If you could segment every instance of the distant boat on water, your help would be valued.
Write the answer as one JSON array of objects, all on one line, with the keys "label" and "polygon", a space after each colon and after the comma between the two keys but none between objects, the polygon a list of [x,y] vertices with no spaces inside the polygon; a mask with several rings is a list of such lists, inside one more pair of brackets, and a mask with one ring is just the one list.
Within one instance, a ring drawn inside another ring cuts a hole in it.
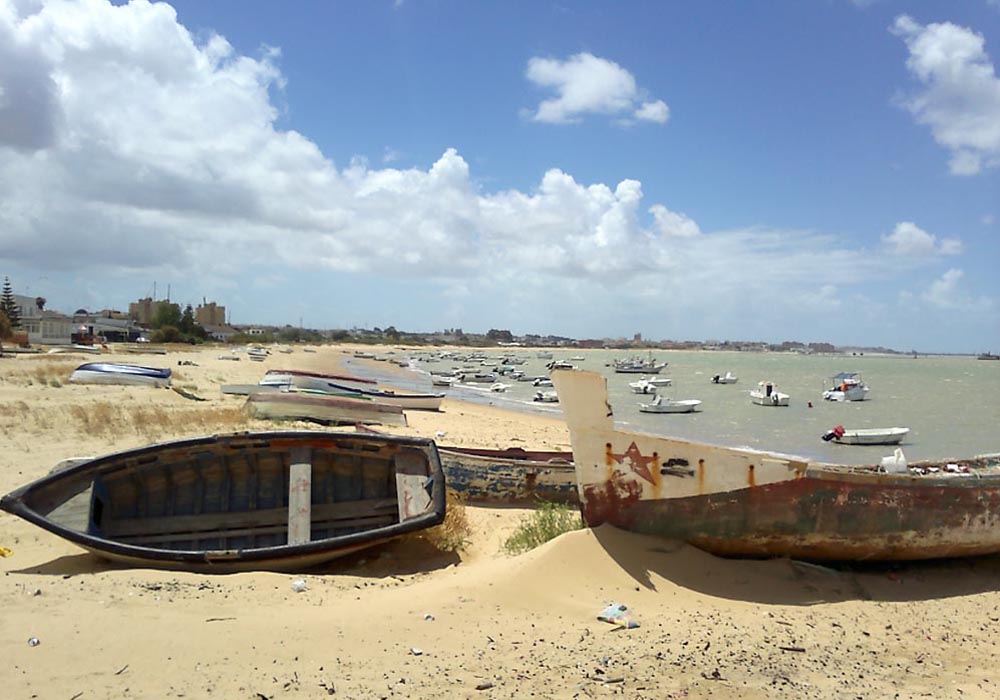
[{"label": "distant boat on water", "polygon": [[978,355],[977,359],[982,360],[1000,360],[1000,355],[993,354],[989,352],[986,352]]}]

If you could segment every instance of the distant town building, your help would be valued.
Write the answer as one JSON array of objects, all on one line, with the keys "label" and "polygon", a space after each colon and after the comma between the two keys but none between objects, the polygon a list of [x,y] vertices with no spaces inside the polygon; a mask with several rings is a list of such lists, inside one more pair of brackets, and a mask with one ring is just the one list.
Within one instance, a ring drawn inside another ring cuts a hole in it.
[{"label": "distant town building", "polygon": [[195,309],[195,319],[197,323],[206,328],[211,327],[220,327],[226,325],[226,310],[224,306],[217,305],[215,302],[204,302]]},{"label": "distant town building", "polygon": [[38,298],[21,295],[12,295],[19,312],[21,328],[28,336],[29,344],[54,345],[63,345],[70,344],[74,330],[73,319],[63,314],[48,310],[44,310],[44,299],[40,306]]},{"label": "distant town building", "polygon": [[172,304],[169,300],[162,300],[154,301],[152,298],[148,297],[129,304],[129,309],[128,316],[133,320],[141,324],[147,325],[151,324],[161,306]]}]

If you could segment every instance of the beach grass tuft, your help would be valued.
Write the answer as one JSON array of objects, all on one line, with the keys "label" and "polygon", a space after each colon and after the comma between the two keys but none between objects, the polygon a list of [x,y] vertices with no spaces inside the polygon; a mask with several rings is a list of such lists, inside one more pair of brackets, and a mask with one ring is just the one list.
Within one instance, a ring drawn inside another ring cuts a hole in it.
[{"label": "beach grass tuft", "polygon": [[458,553],[462,551],[469,545],[472,534],[472,530],[465,511],[465,505],[457,492],[450,489],[447,491],[446,506],[446,513],[444,521],[439,525],[417,534],[438,550],[443,552]]},{"label": "beach grass tuft", "polygon": [[504,543],[503,550],[509,554],[520,554],[531,550],[560,535],[583,527],[582,518],[577,510],[567,505],[548,502],[542,502],[538,509],[523,519],[516,529]]}]

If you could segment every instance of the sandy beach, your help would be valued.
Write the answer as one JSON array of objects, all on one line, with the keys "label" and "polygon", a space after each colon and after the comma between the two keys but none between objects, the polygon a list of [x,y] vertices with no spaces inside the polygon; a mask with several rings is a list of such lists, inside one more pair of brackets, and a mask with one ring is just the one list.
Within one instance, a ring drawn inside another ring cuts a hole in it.
[{"label": "sandy beach", "polygon": [[[472,534],[468,548],[457,554],[436,552],[417,539],[404,539],[301,574],[261,573],[206,575],[116,567],[10,514],[1,513],[0,654],[6,659],[5,698],[361,698],[995,698],[1000,696],[1000,558],[832,569],[785,560],[738,561],[716,558],[686,545],[603,528],[570,532],[522,556],[504,554],[501,544],[530,510],[467,505]],[[207,400],[198,402],[163,388],[71,385],[66,380],[75,366],[98,358],[86,355],[24,355],[0,361],[0,494],[42,476],[63,459],[105,453],[181,437],[233,431],[316,427],[246,419],[240,410],[244,398],[220,394],[221,384],[256,383],[270,367],[345,372],[340,348],[270,355],[263,363],[219,359],[228,349],[208,347],[157,354],[104,353],[99,359],[172,368],[174,386]],[[395,434],[431,437],[446,445],[570,449],[568,431],[561,420],[446,399],[441,412],[407,411],[408,428],[382,428]],[[626,604],[640,626],[627,630],[596,619],[611,602]],[[299,577],[307,583],[300,593],[290,584]]]}]

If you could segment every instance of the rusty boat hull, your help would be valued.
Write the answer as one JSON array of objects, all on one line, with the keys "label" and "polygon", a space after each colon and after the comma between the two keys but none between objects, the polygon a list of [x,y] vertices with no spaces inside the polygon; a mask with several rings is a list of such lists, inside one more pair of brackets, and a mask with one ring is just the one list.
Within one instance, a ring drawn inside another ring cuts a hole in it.
[{"label": "rusty boat hull", "polygon": [[604,377],[596,373],[560,371],[552,374],[570,430],[582,513],[589,527],[609,523],[626,530],[682,540],[720,556],[776,557],[783,556],[816,561],[899,561],[981,555],[1000,552],[1000,454],[936,463],[916,463],[905,473],[884,473],[876,467],[834,466],[780,454],[722,447],[615,429]]}]

